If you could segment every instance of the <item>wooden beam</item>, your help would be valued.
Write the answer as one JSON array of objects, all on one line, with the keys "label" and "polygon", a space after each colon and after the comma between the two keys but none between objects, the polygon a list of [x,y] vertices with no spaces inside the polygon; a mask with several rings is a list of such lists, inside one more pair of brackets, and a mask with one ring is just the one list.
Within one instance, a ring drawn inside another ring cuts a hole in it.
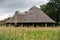
[{"label": "wooden beam", "polygon": [[45,27],[47,27],[47,23],[45,23]]}]

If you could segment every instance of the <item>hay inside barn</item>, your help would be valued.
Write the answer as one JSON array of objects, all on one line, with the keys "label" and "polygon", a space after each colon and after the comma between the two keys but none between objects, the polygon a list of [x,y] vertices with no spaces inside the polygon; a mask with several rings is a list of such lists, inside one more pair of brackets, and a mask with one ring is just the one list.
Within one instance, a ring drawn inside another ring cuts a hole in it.
[{"label": "hay inside barn", "polygon": [[21,14],[23,13],[18,13],[16,14],[5,23],[10,24],[17,24],[22,25],[23,23],[23,27],[25,25],[29,26],[30,25],[34,25],[34,26],[38,25],[42,25],[43,24],[45,26],[47,26],[47,24],[51,25],[50,24],[52,25],[55,24],[55,21],[53,20],[42,11],[41,9],[34,6],[31,8],[30,9],[27,13]]}]

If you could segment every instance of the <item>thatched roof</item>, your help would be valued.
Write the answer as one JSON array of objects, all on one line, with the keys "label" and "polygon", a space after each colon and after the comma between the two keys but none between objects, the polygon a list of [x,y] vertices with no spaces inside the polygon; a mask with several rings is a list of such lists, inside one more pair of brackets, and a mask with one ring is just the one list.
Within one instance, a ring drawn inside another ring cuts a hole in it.
[{"label": "thatched roof", "polygon": [[8,21],[10,23],[15,23],[16,19],[17,19],[17,23],[55,23],[55,21],[53,20],[44,13],[41,9],[34,6],[27,12],[27,13],[23,15],[21,14],[17,14]]},{"label": "thatched roof", "polygon": [[0,25],[2,25],[3,24],[0,20]]},{"label": "thatched roof", "polygon": [[33,22],[36,23],[34,22],[39,23],[55,23],[55,21],[54,21],[44,13],[41,9],[34,6],[29,10],[28,14],[25,15],[24,18],[23,22]]},{"label": "thatched roof", "polygon": [[7,22],[8,23],[13,23],[17,22],[18,23],[22,22],[24,14],[20,13],[17,13],[17,14],[10,18]]}]

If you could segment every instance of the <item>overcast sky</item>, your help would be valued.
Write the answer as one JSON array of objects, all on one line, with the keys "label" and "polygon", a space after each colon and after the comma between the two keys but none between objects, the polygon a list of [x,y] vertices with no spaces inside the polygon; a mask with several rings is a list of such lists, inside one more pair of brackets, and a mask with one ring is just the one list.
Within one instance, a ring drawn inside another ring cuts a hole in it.
[{"label": "overcast sky", "polygon": [[2,20],[8,17],[13,16],[14,12],[17,10],[21,11],[22,12],[29,10],[30,7],[34,6],[34,5],[38,7],[43,4],[45,4],[49,1],[47,0],[0,0],[0,20]]}]

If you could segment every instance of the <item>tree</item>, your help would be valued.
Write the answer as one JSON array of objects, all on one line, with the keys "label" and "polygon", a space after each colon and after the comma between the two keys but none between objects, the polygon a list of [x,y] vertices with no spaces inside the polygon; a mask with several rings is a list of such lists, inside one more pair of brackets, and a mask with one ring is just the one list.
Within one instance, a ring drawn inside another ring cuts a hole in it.
[{"label": "tree", "polygon": [[59,21],[60,23],[60,0],[50,0],[46,5],[42,5],[41,8],[45,13],[58,23]]},{"label": "tree", "polygon": [[16,11],[15,14],[18,14],[19,12],[20,11]]},{"label": "tree", "polygon": [[0,24],[5,24],[11,17],[9,17],[5,19],[0,21],[2,23]]},{"label": "tree", "polygon": [[23,12],[26,13],[28,13],[28,11]]}]

